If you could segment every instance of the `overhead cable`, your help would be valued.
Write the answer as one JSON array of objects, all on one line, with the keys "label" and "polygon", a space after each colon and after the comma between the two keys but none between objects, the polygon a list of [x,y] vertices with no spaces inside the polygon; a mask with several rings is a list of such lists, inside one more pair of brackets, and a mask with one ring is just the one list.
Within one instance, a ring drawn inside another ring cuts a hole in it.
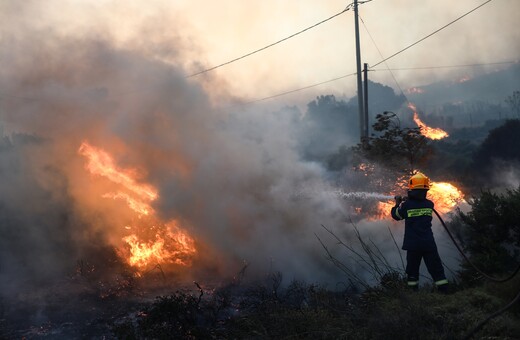
[{"label": "overhead cable", "polygon": [[292,93],[307,89],[321,85],[331,82],[335,81],[348,77],[353,76],[357,74],[357,72],[356,72],[349,74],[338,77],[328,80],[317,83],[303,87],[296,89],[277,94],[262,98],[253,100],[243,103],[241,104],[249,104],[266,100],[278,97]]},{"label": "overhead cable", "polygon": [[337,13],[332,16],[317,23],[304,29],[297,32],[287,37],[270,44],[263,47],[241,56],[220,64],[206,69],[192,74],[187,76],[186,78],[190,78],[198,75],[203,74],[221,67],[232,63],[245,58],[276,45],[287,40],[307,31],[332,19],[350,10],[353,4],[349,4],[345,9]]},{"label": "overhead cable", "polygon": [[437,33],[444,29],[463,18],[473,12],[482,7],[493,0],[487,0],[487,1],[469,11],[452,21],[433,32],[413,43],[402,49],[388,57],[371,66],[371,67],[375,67],[388,60],[392,58],[405,51],[421,42]]},{"label": "overhead cable", "polygon": [[[386,63],[386,61],[401,53],[447,27],[466,16],[475,11],[486,4],[493,0],[487,0],[487,1],[467,12],[461,16],[426,36],[414,43],[386,58],[383,57],[380,51],[370,33],[365,25],[367,32],[379,53],[383,59],[372,67],[379,65],[382,63]],[[315,84],[307,86],[293,90],[262,98],[250,101],[242,104],[248,104],[266,100],[274,98],[306,89],[318,86],[326,83],[335,81],[349,76],[356,75],[357,72],[339,77]],[[402,94],[405,95],[403,91],[392,72],[394,80],[401,91]],[[351,4],[342,12],[336,14],[336,16],[348,10],[352,4]],[[391,72],[391,69],[387,66],[387,70]],[[495,64],[501,64],[500,62]],[[363,20],[361,19],[363,23],[364,24]]]},{"label": "overhead cable", "polygon": [[429,66],[416,67],[402,68],[396,68],[374,69],[369,70],[371,71],[390,71],[413,70],[424,70],[433,69],[454,68],[471,67],[486,66],[497,65],[516,64],[520,62],[518,61],[506,61],[502,62],[484,63],[467,64],[451,65]]},{"label": "overhead cable", "polygon": [[[193,77],[212,71],[216,69],[232,63],[245,58],[283,42],[305,32],[309,30],[335,18],[348,11],[352,8],[353,4],[354,3],[350,3],[346,8],[339,12],[319,22],[282,39],[246,54],[228,61],[192,74],[185,77],[185,78],[189,78]],[[7,94],[0,93],[0,97],[8,97],[25,101],[40,100],[37,98],[28,98],[15,96]],[[339,77],[332,80],[326,81],[319,84],[311,85],[307,87],[286,92],[285,94],[295,92],[307,88],[316,86],[332,81],[343,78],[344,77]],[[121,95],[125,95],[133,93],[135,91],[118,94]],[[256,101],[272,98],[271,97],[267,98],[259,99]],[[284,94],[276,95],[273,97],[279,96]],[[365,2],[373,1],[369,0]]]},{"label": "overhead cable", "polygon": [[[378,52],[380,56],[380,57],[384,59],[384,57],[381,51],[377,45],[374,39],[368,29],[368,28],[363,20],[360,15],[359,17],[365,29],[371,40]],[[404,95],[404,92],[398,82],[394,74],[390,69],[386,61],[384,63],[387,69],[391,74],[391,75],[400,91],[401,91],[401,94]]]}]

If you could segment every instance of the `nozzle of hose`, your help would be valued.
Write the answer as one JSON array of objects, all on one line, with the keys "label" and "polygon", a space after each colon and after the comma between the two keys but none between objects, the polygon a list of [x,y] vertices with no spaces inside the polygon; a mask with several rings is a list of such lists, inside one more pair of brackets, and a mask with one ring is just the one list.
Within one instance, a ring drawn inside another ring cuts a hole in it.
[{"label": "nozzle of hose", "polygon": [[407,200],[407,196],[402,197],[404,196],[397,195],[397,196],[394,197],[394,198],[396,202],[396,206],[397,206],[402,203],[402,202]]}]

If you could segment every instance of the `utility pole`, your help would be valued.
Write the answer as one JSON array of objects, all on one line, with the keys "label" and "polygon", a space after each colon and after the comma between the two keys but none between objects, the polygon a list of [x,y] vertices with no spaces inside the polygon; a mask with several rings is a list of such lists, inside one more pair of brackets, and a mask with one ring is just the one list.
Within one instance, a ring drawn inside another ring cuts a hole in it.
[{"label": "utility pole", "polygon": [[369,135],[369,124],[368,103],[368,75],[367,77],[368,69],[368,64],[364,62],[364,67],[363,71],[364,77],[364,135],[365,139],[368,139]]},{"label": "utility pole", "polygon": [[361,61],[360,46],[359,33],[358,10],[358,0],[354,0],[355,35],[356,39],[356,51],[357,73],[357,92],[359,112],[360,135],[360,139],[362,143],[365,136],[364,121],[363,98],[362,84],[361,67]]}]

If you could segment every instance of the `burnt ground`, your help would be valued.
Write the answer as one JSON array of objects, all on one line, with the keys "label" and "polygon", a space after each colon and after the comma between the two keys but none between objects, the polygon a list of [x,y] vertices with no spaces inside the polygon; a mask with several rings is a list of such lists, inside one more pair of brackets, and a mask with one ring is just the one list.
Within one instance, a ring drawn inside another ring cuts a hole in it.
[{"label": "burnt ground", "polygon": [[153,302],[155,297],[172,291],[180,285],[173,278],[167,279],[163,273],[153,273],[144,278],[136,278],[135,273],[125,272],[103,278],[98,275],[75,275],[53,283],[46,282],[39,286],[29,285],[25,287],[20,287],[15,294],[0,296],[0,339],[42,338],[47,339],[101,339],[114,338],[112,328],[117,321],[131,318],[146,306]]}]

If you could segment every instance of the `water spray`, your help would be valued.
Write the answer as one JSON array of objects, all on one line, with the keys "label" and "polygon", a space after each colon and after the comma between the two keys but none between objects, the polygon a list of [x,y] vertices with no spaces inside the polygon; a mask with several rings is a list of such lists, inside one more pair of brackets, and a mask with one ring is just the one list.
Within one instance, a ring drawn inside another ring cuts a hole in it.
[{"label": "water spray", "polygon": [[359,200],[357,199],[366,200],[389,200],[394,199],[394,196],[390,195],[383,194],[375,192],[350,192],[346,193],[341,190],[338,190],[333,193],[337,196],[344,199],[354,199]]},{"label": "water spray", "polygon": [[308,190],[300,191],[292,195],[297,198],[308,198],[315,195],[322,194],[328,195],[339,198],[347,200],[375,200],[384,201],[393,200],[395,196],[374,192],[364,192],[360,191],[354,192],[345,192],[340,189],[333,191],[316,191]]}]

